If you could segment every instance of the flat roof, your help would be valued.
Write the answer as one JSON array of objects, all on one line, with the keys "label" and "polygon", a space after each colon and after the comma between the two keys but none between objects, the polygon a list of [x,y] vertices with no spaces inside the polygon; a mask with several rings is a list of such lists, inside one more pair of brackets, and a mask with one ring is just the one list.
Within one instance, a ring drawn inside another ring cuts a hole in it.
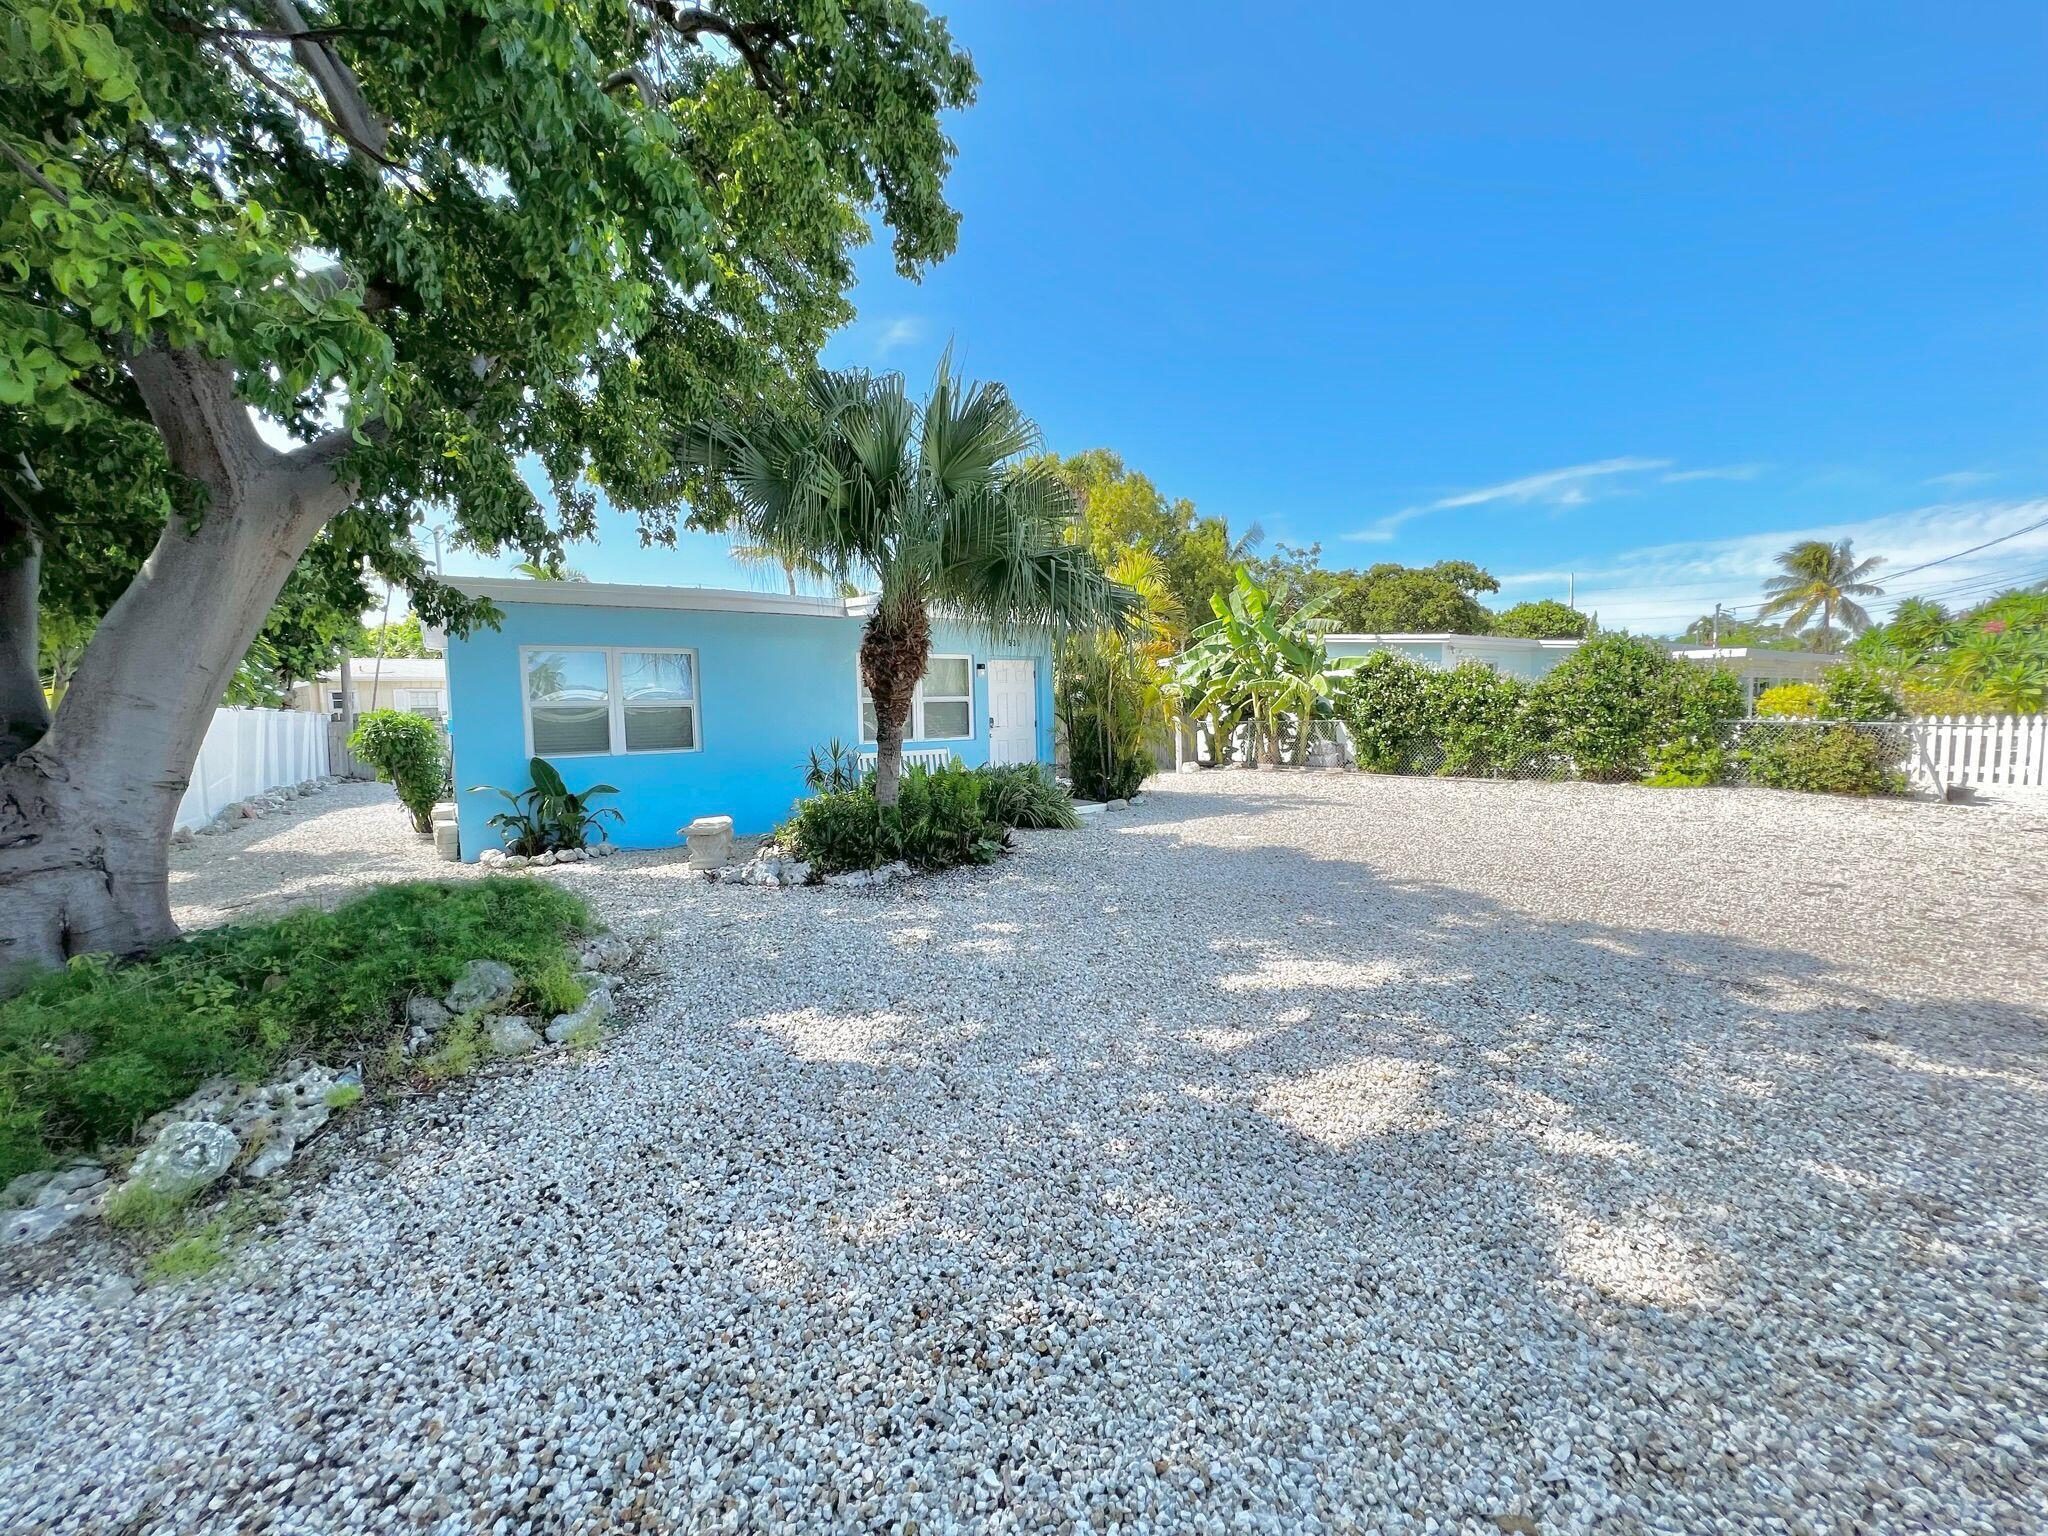
[{"label": "flat roof", "polygon": [[873,609],[875,599],[869,595],[850,599],[804,596],[721,588],[458,576],[441,579],[465,595],[498,603],[765,613],[842,619],[866,617]]},{"label": "flat roof", "polygon": [[1514,636],[1476,635],[1449,633],[1382,633],[1378,634],[1331,634],[1321,637],[1327,642],[1372,643],[1452,643],[1512,649],[1566,648],[1580,645],[1583,640],[1576,638],[1534,638]]}]

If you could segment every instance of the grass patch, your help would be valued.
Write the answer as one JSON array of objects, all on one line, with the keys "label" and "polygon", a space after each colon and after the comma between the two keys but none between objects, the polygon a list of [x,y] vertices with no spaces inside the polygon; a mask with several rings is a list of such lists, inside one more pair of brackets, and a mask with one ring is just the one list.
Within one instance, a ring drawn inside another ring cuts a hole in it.
[{"label": "grass patch", "polygon": [[574,966],[565,958],[544,966],[532,979],[531,988],[539,1004],[539,1011],[547,1016],[573,1012],[583,1004],[587,991],[576,978]]},{"label": "grass patch", "polygon": [[384,887],[329,912],[304,911],[267,923],[208,930],[131,964],[90,956],[45,975],[0,1006],[0,1184],[72,1151],[127,1141],[146,1118],[177,1103],[211,1076],[227,1073],[252,1081],[295,1054],[325,1060],[381,1052],[403,1033],[402,1007],[408,996],[443,996],[473,958],[510,964],[535,1004],[575,983],[571,941],[591,926],[582,901],[551,882],[491,878],[479,881],[406,883]]},{"label": "grass patch", "polygon": [[229,1258],[235,1227],[230,1217],[221,1215],[157,1250],[145,1261],[142,1277],[145,1285],[151,1286],[193,1280],[219,1267]]},{"label": "grass patch", "polygon": [[326,1107],[333,1111],[344,1111],[359,1102],[363,1096],[363,1090],[360,1084],[352,1083],[342,1083],[331,1087],[324,1096]]},{"label": "grass patch", "polygon": [[489,1055],[488,1042],[481,1018],[473,1013],[456,1016],[443,1030],[438,1048],[418,1062],[418,1071],[430,1080],[440,1080],[465,1075],[475,1069]]},{"label": "grass patch", "polygon": [[573,1052],[581,1052],[601,1044],[603,1037],[603,1027],[595,1020],[585,1020],[567,1032],[561,1041]]},{"label": "grass patch", "polygon": [[157,1230],[171,1225],[181,1215],[185,1201],[139,1184],[123,1187],[107,1198],[101,1214],[108,1227],[127,1230]]}]

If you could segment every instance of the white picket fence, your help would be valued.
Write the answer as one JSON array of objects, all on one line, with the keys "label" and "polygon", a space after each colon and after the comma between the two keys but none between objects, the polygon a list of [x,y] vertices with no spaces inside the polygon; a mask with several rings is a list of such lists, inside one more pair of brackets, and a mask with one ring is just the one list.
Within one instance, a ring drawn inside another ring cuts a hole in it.
[{"label": "white picket fence", "polygon": [[324,715],[302,711],[221,708],[215,712],[178,810],[175,824],[178,828],[202,826],[230,804],[268,789],[321,777],[328,772],[328,722]]},{"label": "white picket fence", "polygon": [[1944,785],[2048,786],[2048,718],[2041,715],[2005,715],[2001,716],[1939,716],[1918,718],[1911,723],[1917,749],[1914,777],[1934,778]]}]

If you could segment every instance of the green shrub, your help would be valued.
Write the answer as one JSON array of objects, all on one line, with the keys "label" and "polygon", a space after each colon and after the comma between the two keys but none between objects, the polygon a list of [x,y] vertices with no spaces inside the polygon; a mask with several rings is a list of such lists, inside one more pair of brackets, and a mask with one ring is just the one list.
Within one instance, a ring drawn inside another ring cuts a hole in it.
[{"label": "green shrub", "polygon": [[853,789],[828,792],[800,802],[777,838],[794,856],[811,864],[819,875],[873,869],[900,859],[923,871],[991,862],[1007,847],[1007,831],[982,802],[983,779],[957,764],[935,770],[914,764],[902,778],[896,807],[879,806],[871,782]]},{"label": "green shrub", "polygon": [[1674,743],[1699,747],[1718,741],[1741,711],[1740,683],[1732,673],[1683,661],[1655,642],[1618,634],[1600,634],[1587,641],[1534,687],[1530,704],[1531,730],[1548,746],[1568,757],[1581,778],[1609,781],[1639,780],[1650,772],[1652,754]]},{"label": "green shrub", "polygon": [[1057,672],[1056,717],[1066,739],[1071,783],[1078,798],[1106,801],[1135,794],[1156,766],[1146,743],[1147,724],[1157,716],[1156,687],[1139,671],[1140,664],[1126,645],[1114,640],[1085,636],[1062,645]]},{"label": "green shrub", "polygon": [[1812,683],[1795,682],[1775,685],[1760,692],[1755,701],[1755,714],[1761,718],[1781,718],[1810,719],[1819,717],[1822,704],[1822,690]]},{"label": "green shrub", "polygon": [[1662,743],[1652,751],[1649,771],[1644,782],[1654,787],[1706,787],[1721,782],[1727,772],[1727,753],[1720,745],[1687,739]]},{"label": "green shrub", "polygon": [[1429,672],[1425,691],[1426,733],[1440,748],[1443,756],[1438,771],[1446,775],[1484,776],[1508,772],[1534,747],[1524,727],[1530,692],[1529,684],[1477,662],[1466,662],[1454,668]]},{"label": "green shrub", "polygon": [[509,879],[388,885],[330,912],[300,911],[273,922],[204,931],[134,964],[90,956],[48,973],[0,1006],[0,1183],[71,1151],[127,1139],[147,1117],[178,1102],[209,1077],[226,1073],[254,1079],[294,1054],[329,1060],[377,1049],[402,1030],[400,1015],[407,997],[444,995],[473,958],[509,964],[529,988],[552,967],[568,968],[568,936],[589,925],[581,900],[551,883]]},{"label": "green shrub", "polygon": [[1853,795],[1903,793],[1907,783],[1898,766],[1906,752],[1906,741],[1901,733],[1857,729],[1846,724],[1826,725],[1786,725],[1760,737],[1740,754],[1752,783],[1786,790]]},{"label": "green shrub", "polygon": [[351,753],[373,766],[379,779],[393,784],[399,799],[411,816],[416,832],[431,832],[431,810],[442,790],[446,771],[439,730],[429,719],[406,712],[387,709],[372,711],[360,716],[347,744]]},{"label": "green shrub", "polygon": [[1360,767],[1372,772],[1399,772],[1405,767],[1428,718],[1430,670],[1419,663],[1391,652],[1377,651],[1362,658],[1358,666],[1347,673],[1337,708]]},{"label": "green shrub", "polygon": [[1904,718],[1905,708],[1902,697],[1877,670],[1869,666],[1847,665],[1830,669],[1821,686],[1818,713],[1822,719],[1858,722],[1894,721]]},{"label": "green shrub", "polygon": [[1002,766],[984,766],[973,771],[982,782],[982,805],[989,818],[1008,829],[1076,829],[1080,824],[1070,796],[1041,764],[1018,764]]},{"label": "green shrub", "polygon": [[615,787],[603,782],[572,793],[554,766],[536,755],[529,762],[530,786],[517,792],[481,785],[472,787],[472,794],[489,790],[504,797],[513,809],[490,816],[487,823],[500,832],[510,853],[526,856],[586,847],[593,831],[601,843],[607,837],[603,822],[623,822],[623,814],[614,807],[596,808],[591,803],[597,796],[617,794]]}]

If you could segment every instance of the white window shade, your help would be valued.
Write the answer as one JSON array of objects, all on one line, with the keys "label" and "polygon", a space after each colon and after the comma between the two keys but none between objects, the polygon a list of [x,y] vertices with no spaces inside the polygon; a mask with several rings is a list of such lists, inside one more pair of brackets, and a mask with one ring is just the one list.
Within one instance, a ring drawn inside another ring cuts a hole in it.
[{"label": "white window shade", "polygon": [[[913,694],[910,713],[905,725],[905,740],[914,741],[961,740],[974,736],[972,688],[973,670],[972,657],[964,655],[930,656],[925,672]],[[877,741],[878,723],[871,694],[863,682],[859,690],[861,741]]]},{"label": "white window shade", "polygon": [[607,653],[601,650],[565,650],[530,651],[526,657],[526,686],[533,753],[539,756],[605,754],[612,751],[611,702]]}]

